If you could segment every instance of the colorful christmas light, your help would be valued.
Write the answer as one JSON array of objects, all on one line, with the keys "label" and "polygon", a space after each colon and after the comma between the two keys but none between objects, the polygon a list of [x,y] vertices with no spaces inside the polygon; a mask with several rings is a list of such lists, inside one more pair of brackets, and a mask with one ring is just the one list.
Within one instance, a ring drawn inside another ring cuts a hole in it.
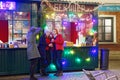
[{"label": "colorful christmas light", "polygon": [[76,59],[75,57],[75,62],[77,63],[81,63],[81,59],[77,57]]},{"label": "colorful christmas light", "polygon": [[84,59],[87,61],[85,62],[90,62],[91,59],[89,58]]}]

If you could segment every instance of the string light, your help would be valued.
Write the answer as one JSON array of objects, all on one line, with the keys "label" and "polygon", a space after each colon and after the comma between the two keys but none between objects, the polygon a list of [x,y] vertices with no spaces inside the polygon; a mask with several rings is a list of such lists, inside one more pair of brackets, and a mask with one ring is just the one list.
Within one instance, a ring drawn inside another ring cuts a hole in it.
[{"label": "string light", "polygon": [[54,64],[50,64],[50,68],[52,71],[56,70],[56,66]]},{"label": "string light", "polygon": [[72,54],[76,53],[72,50],[69,52]]},{"label": "string light", "polygon": [[38,34],[36,37],[36,38],[38,41],[40,37],[39,36]]},{"label": "string light", "polygon": [[86,62],[90,62],[91,59],[90,58],[86,58]]},{"label": "string light", "polygon": [[[41,3],[41,8],[44,2],[45,3],[46,3],[47,6],[53,10],[57,12],[64,12],[70,9],[70,6],[73,4],[80,8],[80,10],[82,10],[84,12],[92,12],[96,10],[100,7],[104,5],[103,4],[102,2],[101,5],[98,6],[98,7],[91,9],[86,9],[82,7],[79,6],[79,2],[78,2],[75,0],[76,1],[72,0],[68,2],[68,7],[66,7],[62,10],[59,10],[53,7],[51,3],[47,0],[42,0]],[[72,1],[72,2],[71,3],[71,1]],[[100,3],[99,3],[99,4],[100,4]]]},{"label": "string light", "polygon": [[76,59],[75,57],[75,62],[77,63],[81,63],[81,59],[77,57]]}]

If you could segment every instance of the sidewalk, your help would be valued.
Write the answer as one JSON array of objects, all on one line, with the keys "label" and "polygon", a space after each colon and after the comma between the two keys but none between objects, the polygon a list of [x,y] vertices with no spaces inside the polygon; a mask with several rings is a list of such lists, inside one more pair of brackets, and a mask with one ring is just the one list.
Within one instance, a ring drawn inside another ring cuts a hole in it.
[{"label": "sidewalk", "polygon": [[[60,77],[57,77],[52,74],[54,73],[51,74],[47,77],[42,77],[38,74],[36,74],[36,76],[38,79],[39,80],[89,80],[85,74],[81,71],[77,72],[70,72],[64,73],[64,75]],[[109,70],[104,70],[109,76],[114,75],[114,74],[120,77],[120,61],[119,60],[115,60],[113,61],[109,61]],[[8,76],[0,77],[0,80],[29,80],[29,75],[20,75],[16,76]],[[93,75],[99,73],[101,70],[98,69],[100,68],[96,69],[96,71],[91,71]],[[104,76],[100,76],[95,79],[99,80],[104,80],[105,76],[103,75]],[[114,80],[116,79],[112,79],[110,80]],[[118,79],[120,80],[120,78]]]}]

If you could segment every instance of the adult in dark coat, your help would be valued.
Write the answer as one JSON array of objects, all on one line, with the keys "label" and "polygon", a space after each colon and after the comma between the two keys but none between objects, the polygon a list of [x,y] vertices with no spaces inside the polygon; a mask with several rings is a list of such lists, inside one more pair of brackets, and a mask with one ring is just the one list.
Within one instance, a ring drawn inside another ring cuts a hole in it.
[{"label": "adult in dark coat", "polygon": [[51,62],[51,57],[49,43],[50,45],[50,35],[49,37],[50,33],[49,31],[45,31],[45,32],[40,38],[38,47],[40,55],[41,55],[40,62],[40,70],[41,76],[48,76],[48,72],[47,74],[46,69],[48,67]]}]

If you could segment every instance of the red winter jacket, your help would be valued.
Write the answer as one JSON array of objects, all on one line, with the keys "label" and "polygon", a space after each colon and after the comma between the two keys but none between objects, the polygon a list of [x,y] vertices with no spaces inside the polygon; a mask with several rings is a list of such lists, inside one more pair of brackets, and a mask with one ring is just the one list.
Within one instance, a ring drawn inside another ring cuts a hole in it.
[{"label": "red winter jacket", "polygon": [[46,50],[49,50],[49,46],[48,46],[50,43],[50,38],[48,37],[46,37]]},{"label": "red winter jacket", "polygon": [[64,50],[64,45],[63,47],[64,41],[64,40],[61,34],[58,34],[55,39],[54,42],[56,46],[56,50]]}]

